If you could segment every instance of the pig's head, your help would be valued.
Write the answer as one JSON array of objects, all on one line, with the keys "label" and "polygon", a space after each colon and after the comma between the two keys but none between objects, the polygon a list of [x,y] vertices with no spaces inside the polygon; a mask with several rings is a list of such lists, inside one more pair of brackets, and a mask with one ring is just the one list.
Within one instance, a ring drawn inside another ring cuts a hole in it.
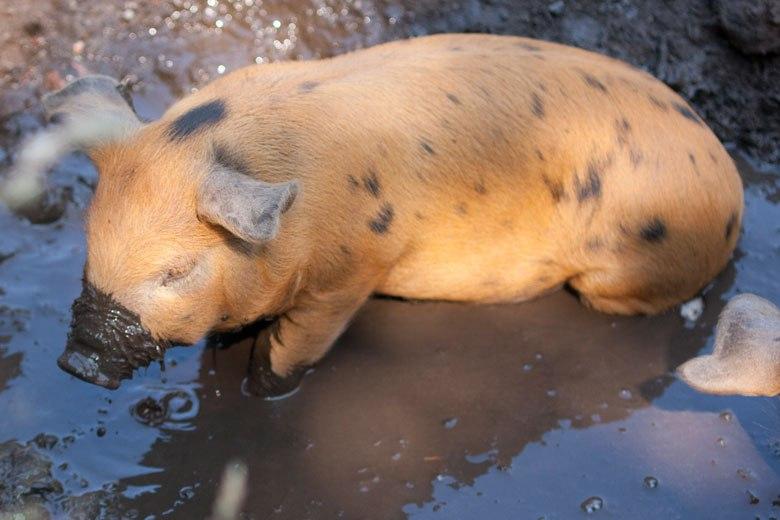
[{"label": "pig's head", "polygon": [[298,189],[295,181],[268,183],[253,177],[254,172],[242,171],[215,143],[209,134],[224,121],[228,111],[222,100],[207,100],[155,123],[141,124],[112,78],[87,77],[44,99],[46,109],[55,120],[62,120],[63,131],[84,119],[110,114],[111,138],[99,138],[81,143],[99,170],[99,182],[86,216],[87,253],[82,294],[73,304],[71,329],[66,349],[57,362],[61,368],[83,380],[109,388],[117,388],[121,380],[132,376],[133,370],[161,358],[167,345],[193,343],[210,331],[231,329],[255,320],[270,311],[272,294],[263,299],[262,284],[273,285],[270,272],[261,260],[279,230],[281,215],[292,205]]}]

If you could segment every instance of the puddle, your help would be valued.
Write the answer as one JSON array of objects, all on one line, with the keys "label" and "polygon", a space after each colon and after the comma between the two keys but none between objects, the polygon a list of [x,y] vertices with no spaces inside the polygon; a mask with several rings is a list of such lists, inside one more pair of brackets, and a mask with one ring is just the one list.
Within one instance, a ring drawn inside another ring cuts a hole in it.
[{"label": "puddle", "polygon": [[[90,506],[117,516],[203,518],[209,513],[225,463],[238,458],[249,468],[248,518],[577,518],[767,518],[777,514],[780,489],[780,400],[701,396],[670,375],[681,362],[712,347],[714,323],[728,297],[748,291],[780,302],[780,171],[755,169],[735,151],[746,186],[744,230],[735,259],[704,294],[702,314],[694,321],[674,312],[654,318],[622,318],[590,312],[565,291],[522,305],[477,306],[375,299],[368,303],[328,357],[305,379],[301,390],[283,400],[267,401],[246,396],[241,389],[250,347],[248,339],[223,349],[204,344],[167,351],[164,372],[156,363],[113,392],[82,383],[57,369],[55,361],[64,346],[72,301],[80,293],[84,248],[81,216],[97,177],[84,156],[72,155],[52,172],[52,185],[70,189],[63,217],[49,225],[33,225],[0,210],[0,443],[34,441],[34,450],[52,462],[51,474],[61,485],[43,505],[58,514],[73,510],[66,498],[92,493],[105,503]],[[141,82],[134,95],[141,116],[154,119],[175,97],[219,74],[246,63],[328,55],[410,34],[467,29],[519,32],[534,25],[510,9],[468,1],[436,12],[436,3],[347,2],[173,1],[149,7],[139,2],[108,2],[89,7],[90,21],[73,9],[43,2],[20,17],[45,20],[18,44],[17,65],[32,55],[30,77],[14,74],[9,102],[31,103],[40,85],[86,68],[118,75],[135,74]],[[6,120],[0,144],[7,149],[39,125],[33,107]],[[578,37],[599,47],[608,37],[594,35],[575,2],[566,4]],[[558,29],[544,3],[538,24],[549,23],[534,34],[555,36]],[[12,51],[4,49],[0,62],[5,71]],[[753,151],[762,149],[757,141],[743,143]]]}]

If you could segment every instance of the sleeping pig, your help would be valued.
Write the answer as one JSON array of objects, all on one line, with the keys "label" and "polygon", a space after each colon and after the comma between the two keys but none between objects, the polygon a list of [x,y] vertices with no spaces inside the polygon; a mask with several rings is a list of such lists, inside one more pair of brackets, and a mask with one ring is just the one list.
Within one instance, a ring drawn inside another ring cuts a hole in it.
[{"label": "sleeping pig", "polygon": [[274,322],[260,335],[250,371],[253,391],[275,395],[295,388],[304,369],[321,359],[372,292],[406,298],[480,302],[516,302],[530,299],[568,283],[588,306],[613,314],[657,313],[693,296],[725,266],[737,242],[743,210],[742,185],[734,164],[714,134],[685,101],[656,79],[619,61],[571,47],[518,37],[479,35],[441,35],[391,43],[320,61],[251,66],[228,74],[175,104],[157,122],[141,123],[112,79],[86,76],[45,99],[45,106],[63,134],[101,116],[111,129],[81,143],[99,170],[99,182],[86,216],[87,253],[83,293],[74,304],[71,335],[58,365],[81,379],[114,389],[137,368],[160,358],[171,344],[191,344],[210,332],[232,330],[264,318]]}]

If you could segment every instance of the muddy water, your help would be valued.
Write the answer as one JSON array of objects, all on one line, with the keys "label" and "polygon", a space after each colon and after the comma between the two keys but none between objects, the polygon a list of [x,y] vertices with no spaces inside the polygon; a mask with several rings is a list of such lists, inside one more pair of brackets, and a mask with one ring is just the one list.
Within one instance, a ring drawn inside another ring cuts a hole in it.
[{"label": "muddy water", "polygon": [[[291,398],[270,402],[248,397],[240,390],[252,340],[222,340],[168,351],[164,370],[154,365],[114,392],[81,383],[60,371],[54,363],[65,343],[70,303],[78,294],[85,250],[81,216],[97,177],[86,158],[73,155],[52,172],[52,188],[66,194],[63,216],[51,224],[35,225],[0,210],[0,439],[26,443],[42,433],[55,436],[34,449],[52,461],[52,474],[64,491],[46,495],[45,507],[61,517],[70,509],[64,498],[104,490],[111,502],[102,505],[104,516],[202,518],[208,515],[222,468],[233,457],[246,461],[250,472],[247,518],[576,518],[591,510],[594,518],[771,518],[780,512],[780,401],[701,396],[674,379],[671,371],[684,360],[712,348],[712,332],[718,313],[729,296],[749,291],[780,302],[780,169],[759,170],[740,159],[748,200],[743,233],[734,262],[705,293],[705,314],[694,323],[686,323],[676,312],[653,318],[618,318],[587,311],[565,291],[522,305],[474,306],[375,299],[365,307],[334,349]],[[499,2],[450,4],[435,13],[436,1],[407,6],[386,2],[97,2],[85,7],[65,2],[41,2],[26,9],[0,4],[5,16],[15,15],[25,32],[0,57],[18,67],[4,81],[16,89],[5,93],[3,108],[34,102],[40,90],[82,70],[134,75],[140,82],[133,97],[141,115],[154,119],[175,98],[218,74],[245,63],[331,54],[404,35],[447,30],[557,31],[549,15],[530,22]],[[12,156],[17,139],[39,126],[34,105],[7,116],[0,139]],[[593,28],[575,3],[561,18],[582,46],[616,39],[619,31],[590,40],[594,32],[611,30],[609,24]],[[645,15],[625,7],[625,19],[638,23]]]}]

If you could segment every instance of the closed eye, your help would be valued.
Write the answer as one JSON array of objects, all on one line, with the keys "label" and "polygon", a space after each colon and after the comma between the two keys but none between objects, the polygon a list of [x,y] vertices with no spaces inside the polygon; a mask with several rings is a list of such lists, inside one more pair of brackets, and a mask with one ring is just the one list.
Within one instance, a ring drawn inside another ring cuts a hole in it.
[{"label": "closed eye", "polygon": [[196,264],[195,262],[189,262],[171,267],[165,270],[163,274],[161,284],[166,287],[173,286],[184,281],[192,272]]}]

